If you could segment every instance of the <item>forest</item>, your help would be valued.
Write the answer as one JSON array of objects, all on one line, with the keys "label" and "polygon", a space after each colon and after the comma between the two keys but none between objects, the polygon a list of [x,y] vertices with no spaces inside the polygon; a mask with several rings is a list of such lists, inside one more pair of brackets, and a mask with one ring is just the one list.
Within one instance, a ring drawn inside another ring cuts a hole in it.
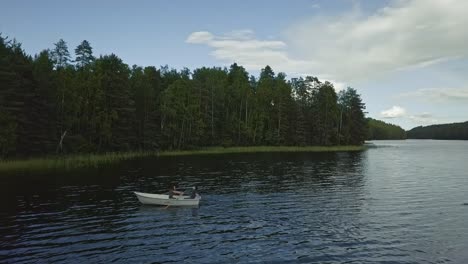
[{"label": "forest", "polygon": [[452,140],[468,140],[468,121],[461,123],[455,123],[435,125],[425,126],[419,126],[412,129],[407,132],[408,138],[413,139],[429,139]]},{"label": "forest", "polygon": [[399,126],[371,118],[367,118],[368,126],[369,130],[368,135],[368,140],[397,140],[406,139],[406,131]]},{"label": "forest", "polygon": [[311,76],[287,79],[284,72],[275,73],[271,67],[266,65],[257,77],[249,74],[244,67],[235,63],[228,68],[212,67],[203,67],[192,70],[186,68],[179,70],[163,67],[127,65],[116,54],[94,56],[91,44],[84,39],[75,49],[73,59],[65,41],[61,39],[50,49],[46,49],[33,56],[26,54],[19,42],[0,35],[0,158],[11,158],[78,153],[90,153],[192,149],[209,146],[311,146],[358,145],[363,143],[368,133],[365,106],[356,90],[350,87],[337,93],[332,83]]}]

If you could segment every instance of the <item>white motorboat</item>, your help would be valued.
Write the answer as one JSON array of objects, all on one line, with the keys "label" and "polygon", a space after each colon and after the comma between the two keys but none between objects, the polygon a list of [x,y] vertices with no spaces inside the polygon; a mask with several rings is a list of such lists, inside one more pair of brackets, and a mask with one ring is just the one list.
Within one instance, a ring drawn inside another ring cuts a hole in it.
[{"label": "white motorboat", "polygon": [[155,205],[178,206],[198,206],[201,199],[201,197],[197,192],[194,196],[180,195],[159,194],[144,193],[138,192],[134,192],[138,199],[142,204],[151,205]]}]

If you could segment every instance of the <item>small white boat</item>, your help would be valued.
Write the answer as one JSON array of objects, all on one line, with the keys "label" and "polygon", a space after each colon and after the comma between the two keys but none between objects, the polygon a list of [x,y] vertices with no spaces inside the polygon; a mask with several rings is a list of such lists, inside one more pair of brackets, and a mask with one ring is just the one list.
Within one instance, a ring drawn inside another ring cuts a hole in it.
[{"label": "small white boat", "polygon": [[159,205],[182,206],[198,206],[201,199],[201,196],[197,193],[194,198],[184,195],[174,195],[170,197],[168,194],[154,194],[148,193],[134,192],[138,199],[142,204],[151,205]]}]

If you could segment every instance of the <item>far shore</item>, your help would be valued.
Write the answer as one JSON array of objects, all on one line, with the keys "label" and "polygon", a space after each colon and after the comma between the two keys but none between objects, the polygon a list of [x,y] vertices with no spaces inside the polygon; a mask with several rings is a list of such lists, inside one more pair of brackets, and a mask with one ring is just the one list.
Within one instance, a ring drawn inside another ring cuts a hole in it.
[{"label": "far shore", "polygon": [[360,151],[365,150],[368,146],[362,145],[360,146],[307,146],[303,147],[295,146],[260,146],[238,147],[211,147],[194,150],[179,150],[155,152],[156,151],[146,152],[121,152],[97,154],[90,154],[72,155],[60,157],[53,157],[35,158],[20,160],[6,160],[0,161],[0,173],[30,171],[39,171],[61,169],[71,169],[91,167],[98,167],[107,164],[144,157],[186,156],[191,155],[211,155],[218,154],[251,153],[286,152],[339,152]]}]

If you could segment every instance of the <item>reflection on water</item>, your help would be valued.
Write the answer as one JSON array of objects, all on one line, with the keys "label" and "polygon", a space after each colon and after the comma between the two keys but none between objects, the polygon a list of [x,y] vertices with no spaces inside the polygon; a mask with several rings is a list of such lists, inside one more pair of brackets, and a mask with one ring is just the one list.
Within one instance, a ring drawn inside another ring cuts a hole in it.
[{"label": "reflection on water", "polygon": [[[339,263],[348,262],[371,263],[388,261],[397,263],[426,262],[462,262],[467,259],[463,249],[468,245],[467,207],[462,205],[466,199],[467,187],[466,166],[462,160],[467,160],[466,143],[444,144],[414,141],[384,142],[389,147],[354,153],[287,153],[176,157],[141,159],[98,170],[79,170],[72,173],[56,173],[48,175],[22,175],[2,179],[0,190],[0,262],[14,263],[47,262],[193,262],[208,263],[231,262],[316,262]],[[156,207],[140,205],[132,191],[159,193],[175,184],[186,186],[198,185],[202,196],[201,206],[196,208]]]}]

